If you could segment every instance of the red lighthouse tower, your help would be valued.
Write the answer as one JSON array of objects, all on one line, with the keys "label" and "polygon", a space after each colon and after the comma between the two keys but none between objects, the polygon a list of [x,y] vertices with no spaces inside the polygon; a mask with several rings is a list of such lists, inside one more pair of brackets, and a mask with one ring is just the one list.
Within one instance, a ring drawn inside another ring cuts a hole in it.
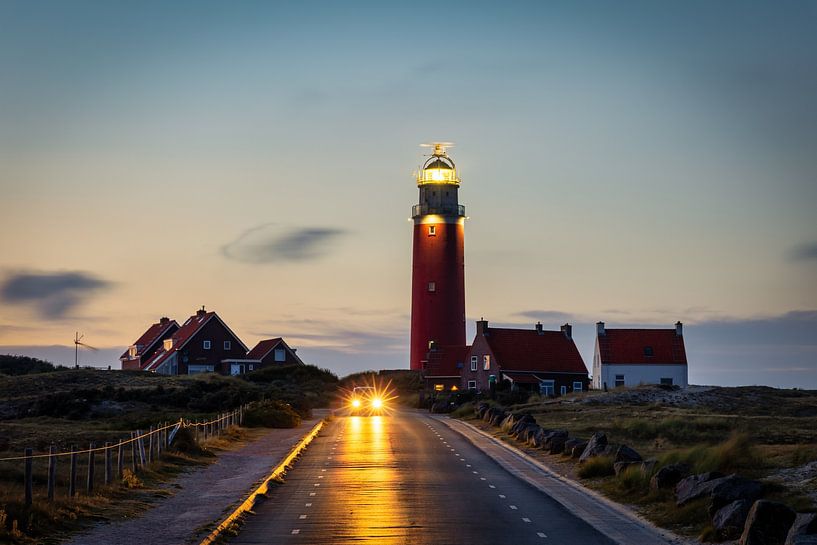
[{"label": "red lighthouse tower", "polygon": [[460,184],[455,165],[446,152],[446,143],[435,143],[433,152],[418,174],[419,203],[412,208],[412,216],[414,221],[410,365],[411,370],[423,370],[426,357],[432,342],[442,346],[465,346],[464,229],[465,209],[458,201],[458,189]]}]

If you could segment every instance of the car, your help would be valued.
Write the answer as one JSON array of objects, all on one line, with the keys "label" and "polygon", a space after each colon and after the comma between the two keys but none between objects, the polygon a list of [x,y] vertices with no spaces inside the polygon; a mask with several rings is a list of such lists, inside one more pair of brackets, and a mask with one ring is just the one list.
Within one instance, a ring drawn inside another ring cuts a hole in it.
[{"label": "car", "polygon": [[349,403],[350,415],[372,415],[381,414],[384,408],[384,400],[374,387],[366,386],[353,388]]}]

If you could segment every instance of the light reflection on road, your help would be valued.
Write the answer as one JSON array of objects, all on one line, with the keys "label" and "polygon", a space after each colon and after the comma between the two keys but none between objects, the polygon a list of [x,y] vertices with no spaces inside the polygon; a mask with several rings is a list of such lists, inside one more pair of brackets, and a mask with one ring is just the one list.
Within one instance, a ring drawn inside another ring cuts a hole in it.
[{"label": "light reflection on road", "polygon": [[388,432],[391,421],[388,417],[376,416],[368,417],[352,416],[347,419],[346,431],[340,452],[336,454],[338,466],[344,468],[339,473],[339,479],[348,507],[344,511],[348,513],[348,519],[337,524],[338,530],[356,542],[386,544],[404,543],[406,535],[405,524],[407,517],[399,501],[397,489],[399,482]]}]

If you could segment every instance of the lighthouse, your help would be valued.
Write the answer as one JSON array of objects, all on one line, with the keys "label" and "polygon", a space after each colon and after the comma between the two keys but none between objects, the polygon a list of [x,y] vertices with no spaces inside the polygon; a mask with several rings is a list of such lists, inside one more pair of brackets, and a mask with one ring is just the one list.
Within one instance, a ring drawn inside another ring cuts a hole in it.
[{"label": "lighthouse", "polygon": [[455,164],[446,151],[447,143],[434,143],[432,155],[427,159],[418,173],[419,203],[412,207],[413,233],[412,287],[410,362],[411,370],[423,371],[429,350],[434,346],[465,346],[464,228],[465,208],[457,201],[460,182]]}]

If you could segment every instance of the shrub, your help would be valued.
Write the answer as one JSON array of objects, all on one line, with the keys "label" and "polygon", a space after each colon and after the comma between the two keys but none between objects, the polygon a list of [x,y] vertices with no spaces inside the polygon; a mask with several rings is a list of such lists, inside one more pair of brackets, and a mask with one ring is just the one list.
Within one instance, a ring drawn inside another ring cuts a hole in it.
[{"label": "shrub", "polygon": [[725,442],[712,446],[699,446],[688,449],[672,452],[660,458],[660,466],[668,464],[682,462],[690,464],[696,473],[715,471],[726,473],[759,469],[759,459],[747,435],[742,433],[733,433]]},{"label": "shrub", "polygon": [[247,410],[244,422],[247,427],[293,428],[296,427],[301,423],[301,418],[295,410],[289,405],[277,400],[270,400],[256,403]]},{"label": "shrub", "polygon": [[604,456],[597,456],[589,459],[580,465],[577,472],[577,475],[582,478],[592,478],[609,476],[614,474],[613,459],[612,457]]},{"label": "shrub", "polygon": [[454,410],[450,415],[451,417],[458,418],[469,417],[473,416],[474,412],[474,407],[472,402],[466,402]]}]

